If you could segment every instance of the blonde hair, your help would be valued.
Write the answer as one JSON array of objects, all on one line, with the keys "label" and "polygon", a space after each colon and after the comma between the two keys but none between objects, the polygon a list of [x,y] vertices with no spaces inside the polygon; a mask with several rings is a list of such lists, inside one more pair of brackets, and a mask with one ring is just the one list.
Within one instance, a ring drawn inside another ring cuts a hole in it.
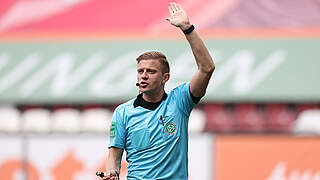
[{"label": "blonde hair", "polygon": [[146,52],[142,54],[137,58],[136,59],[137,63],[138,63],[142,60],[157,60],[159,61],[161,65],[162,73],[169,73],[170,71],[169,63],[168,62],[165,55],[163,53],[156,51],[149,51],[147,52]]}]

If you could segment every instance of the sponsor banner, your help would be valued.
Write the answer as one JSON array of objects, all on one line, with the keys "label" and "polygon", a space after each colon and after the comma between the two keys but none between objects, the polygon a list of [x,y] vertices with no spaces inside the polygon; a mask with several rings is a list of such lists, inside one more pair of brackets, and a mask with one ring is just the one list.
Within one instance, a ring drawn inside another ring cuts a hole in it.
[{"label": "sponsor banner", "polygon": [[23,154],[23,142],[24,142],[20,136],[9,136],[3,135],[5,136],[0,136],[0,179],[11,180],[18,180],[23,179],[21,171],[23,170],[22,163],[23,165],[22,161],[25,157],[26,158]]},{"label": "sponsor banner", "polygon": [[[171,78],[166,85],[166,90],[170,90],[183,82],[189,81],[196,70],[194,59],[190,49],[185,41],[176,40],[158,41],[110,41],[99,42],[58,42],[0,43],[0,102],[17,103],[55,103],[100,102],[117,103],[133,98],[139,93],[136,85],[136,57],[143,52],[150,50],[159,50],[166,54],[171,66]],[[223,101],[227,102],[246,101],[320,101],[319,69],[320,63],[318,50],[320,39],[262,39],[240,40],[207,40],[206,44],[215,61],[216,69],[210,82],[203,101]]]},{"label": "sponsor banner", "polygon": [[267,136],[231,135],[221,136],[216,136],[215,147],[215,173],[216,171],[215,180],[286,180],[320,180],[320,171],[319,164],[320,158],[319,154],[320,150],[320,137],[303,137],[271,135]]},{"label": "sponsor banner", "polygon": [[[7,136],[0,136],[0,143],[1,147],[0,154],[0,177],[9,180],[14,180],[23,179],[27,175],[23,172],[27,171],[28,180],[78,180],[99,179],[95,174],[98,170],[103,171],[105,168],[105,161],[108,150],[107,146],[109,138],[98,135],[41,135],[37,136],[27,136],[27,138]],[[189,179],[193,180],[200,179],[210,179],[212,166],[210,157],[212,150],[212,135],[191,135],[189,143]],[[127,173],[126,169],[127,165],[124,152],[120,179],[125,179]]]},{"label": "sponsor banner", "polygon": [[[77,179],[81,180],[96,179],[95,174],[96,170],[103,170],[105,166],[105,160],[107,151],[106,144],[106,138],[102,136],[75,136],[71,135],[61,136],[53,136],[28,136],[23,142],[21,138],[17,138],[16,141],[20,142],[20,152],[11,153],[11,159],[8,155],[9,151],[15,147],[11,145],[10,137],[1,136],[2,145],[0,146],[8,150],[7,152],[1,149],[0,172],[0,177],[6,177],[7,180],[25,179],[23,177],[28,176],[28,179],[37,180],[66,180]],[[25,157],[22,160],[21,156]]]}]

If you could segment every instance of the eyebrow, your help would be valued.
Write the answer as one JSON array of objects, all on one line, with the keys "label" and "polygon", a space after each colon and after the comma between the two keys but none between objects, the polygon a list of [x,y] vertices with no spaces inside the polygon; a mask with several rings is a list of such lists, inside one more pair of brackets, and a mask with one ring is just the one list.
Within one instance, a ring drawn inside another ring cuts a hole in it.
[{"label": "eyebrow", "polygon": [[151,71],[149,70],[154,71],[158,71],[158,69],[154,68],[137,68],[137,71],[146,69],[147,71]]}]

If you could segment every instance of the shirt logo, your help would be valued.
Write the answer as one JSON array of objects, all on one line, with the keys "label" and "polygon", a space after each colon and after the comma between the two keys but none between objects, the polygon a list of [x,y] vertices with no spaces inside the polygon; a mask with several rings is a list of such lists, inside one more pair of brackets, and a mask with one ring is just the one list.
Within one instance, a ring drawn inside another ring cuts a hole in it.
[{"label": "shirt logo", "polygon": [[171,121],[166,123],[164,128],[166,133],[169,135],[174,135],[175,134],[177,129],[176,124]]}]

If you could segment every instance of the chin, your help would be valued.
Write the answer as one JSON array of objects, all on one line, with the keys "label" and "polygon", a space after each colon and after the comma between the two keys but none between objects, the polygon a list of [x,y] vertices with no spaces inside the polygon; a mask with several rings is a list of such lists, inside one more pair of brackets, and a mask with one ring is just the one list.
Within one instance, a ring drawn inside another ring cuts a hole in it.
[{"label": "chin", "polygon": [[141,87],[140,92],[148,94],[152,94],[155,93],[155,89],[146,88],[142,88]]},{"label": "chin", "polygon": [[140,88],[140,92],[145,93],[146,93],[150,92],[150,90],[145,88]]}]

